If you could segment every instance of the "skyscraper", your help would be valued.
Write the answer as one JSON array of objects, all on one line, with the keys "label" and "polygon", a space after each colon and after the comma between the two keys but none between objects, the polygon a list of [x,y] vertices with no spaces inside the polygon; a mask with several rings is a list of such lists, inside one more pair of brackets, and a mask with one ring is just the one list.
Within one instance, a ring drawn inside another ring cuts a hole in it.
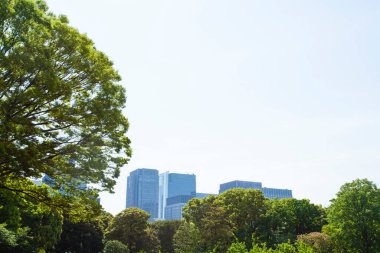
[{"label": "skyscraper", "polygon": [[230,189],[234,188],[255,189],[261,190],[263,193],[264,197],[272,199],[276,198],[280,199],[285,198],[292,198],[292,191],[288,189],[284,189],[270,188],[262,187],[262,183],[260,182],[240,181],[236,180],[234,181],[229,182],[221,184],[220,183],[220,188],[219,193],[222,193],[227,190]]},{"label": "skyscraper", "polygon": [[155,220],[158,216],[158,197],[159,183],[158,170],[152,169],[143,168],[139,168],[131,172],[127,179],[127,186],[126,207],[136,207],[146,211],[151,215],[150,220]]},{"label": "skyscraper", "polygon": [[229,189],[236,188],[253,189],[257,189],[261,190],[262,188],[262,184],[261,182],[257,182],[243,181],[236,180],[234,181],[229,182],[221,184],[220,185],[219,194],[220,194]]},{"label": "skyscraper", "polygon": [[165,219],[165,209],[167,205],[167,199],[170,198],[182,195],[183,196],[188,196],[189,199],[195,197],[196,191],[196,177],[194,174],[190,174],[172,173],[166,172],[160,174],[159,179],[159,206],[158,219]]}]

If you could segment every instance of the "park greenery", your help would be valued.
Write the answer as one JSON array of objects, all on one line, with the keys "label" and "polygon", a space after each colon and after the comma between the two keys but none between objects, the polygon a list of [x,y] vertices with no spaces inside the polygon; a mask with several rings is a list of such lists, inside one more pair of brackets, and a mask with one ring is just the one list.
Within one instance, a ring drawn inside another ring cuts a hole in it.
[{"label": "park greenery", "polygon": [[[203,199],[193,198],[183,209],[183,220],[149,222],[149,214],[137,208],[128,208],[114,216],[104,211],[96,200],[100,191],[112,191],[121,168],[131,157],[130,141],[126,135],[128,128],[128,121],[122,112],[126,100],[124,88],[119,84],[120,78],[108,57],[97,49],[89,38],[70,26],[67,17],[51,14],[43,0],[0,0],[0,245],[0,252],[19,253],[42,252],[61,253],[124,253],[144,252],[181,253],[216,252],[241,253],[291,253],[295,252],[380,253],[380,191],[374,183],[366,179],[360,179],[344,184],[327,209],[304,199],[266,199],[259,190],[247,189],[231,189],[217,196],[209,196]],[[45,175],[51,178],[50,183],[35,184],[32,179],[40,178]]]}]

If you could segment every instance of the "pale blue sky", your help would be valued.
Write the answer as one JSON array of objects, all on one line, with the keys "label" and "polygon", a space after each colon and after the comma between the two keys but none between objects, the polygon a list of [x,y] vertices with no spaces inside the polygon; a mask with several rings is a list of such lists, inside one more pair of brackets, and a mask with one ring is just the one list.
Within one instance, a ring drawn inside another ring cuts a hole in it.
[{"label": "pale blue sky", "polygon": [[127,0],[47,0],[53,13],[67,15],[72,25],[93,39],[98,49],[105,52],[113,61],[123,79],[122,84],[126,87],[128,99],[125,112],[130,121],[129,135],[132,141],[133,157],[121,174],[113,195],[102,194],[102,205],[110,212],[117,213],[125,207],[126,178],[129,172],[139,167],[156,168],[162,172],[167,171],[197,174],[197,191],[216,193],[221,183],[233,180],[261,181],[265,187],[290,188],[296,198],[308,198],[314,203],[326,206],[342,184],[357,178],[367,178],[380,185],[380,1],[310,1],[172,0],[161,1]]}]

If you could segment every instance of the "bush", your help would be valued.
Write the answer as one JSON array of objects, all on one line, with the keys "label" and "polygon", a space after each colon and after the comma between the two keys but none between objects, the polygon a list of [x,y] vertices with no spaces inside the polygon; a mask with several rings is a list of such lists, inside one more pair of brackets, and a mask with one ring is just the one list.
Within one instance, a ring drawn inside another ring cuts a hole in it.
[{"label": "bush", "polygon": [[124,244],[116,240],[110,240],[112,241],[107,241],[104,248],[104,253],[129,253],[129,251],[128,247]]}]

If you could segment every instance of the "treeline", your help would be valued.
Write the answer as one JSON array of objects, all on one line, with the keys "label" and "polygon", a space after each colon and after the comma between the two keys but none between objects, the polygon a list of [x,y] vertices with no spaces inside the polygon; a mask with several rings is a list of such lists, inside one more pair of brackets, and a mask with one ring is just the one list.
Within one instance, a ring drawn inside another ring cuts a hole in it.
[{"label": "treeline", "polygon": [[374,183],[365,179],[353,181],[342,186],[336,197],[328,208],[313,204],[308,200],[288,199],[274,200],[266,199],[260,191],[251,189],[232,189],[217,196],[210,196],[203,199],[192,199],[184,208],[183,213],[184,219],[180,221],[164,221],[148,222],[149,214],[137,208],[127,208],[115,216],[103,211],[94,217],[78,220],[68,215],[52,212],[37,203],[30,205],[24,200],[0,190],[0,248],[0,252],[13,252],[92,253],[97,252],[112,253],[135,252],[158,253],[187,253],[210,252],[247,253],[279,253],[284,252],[317,253],[344,252],[375,253],[380,252],[380,191]]}]

